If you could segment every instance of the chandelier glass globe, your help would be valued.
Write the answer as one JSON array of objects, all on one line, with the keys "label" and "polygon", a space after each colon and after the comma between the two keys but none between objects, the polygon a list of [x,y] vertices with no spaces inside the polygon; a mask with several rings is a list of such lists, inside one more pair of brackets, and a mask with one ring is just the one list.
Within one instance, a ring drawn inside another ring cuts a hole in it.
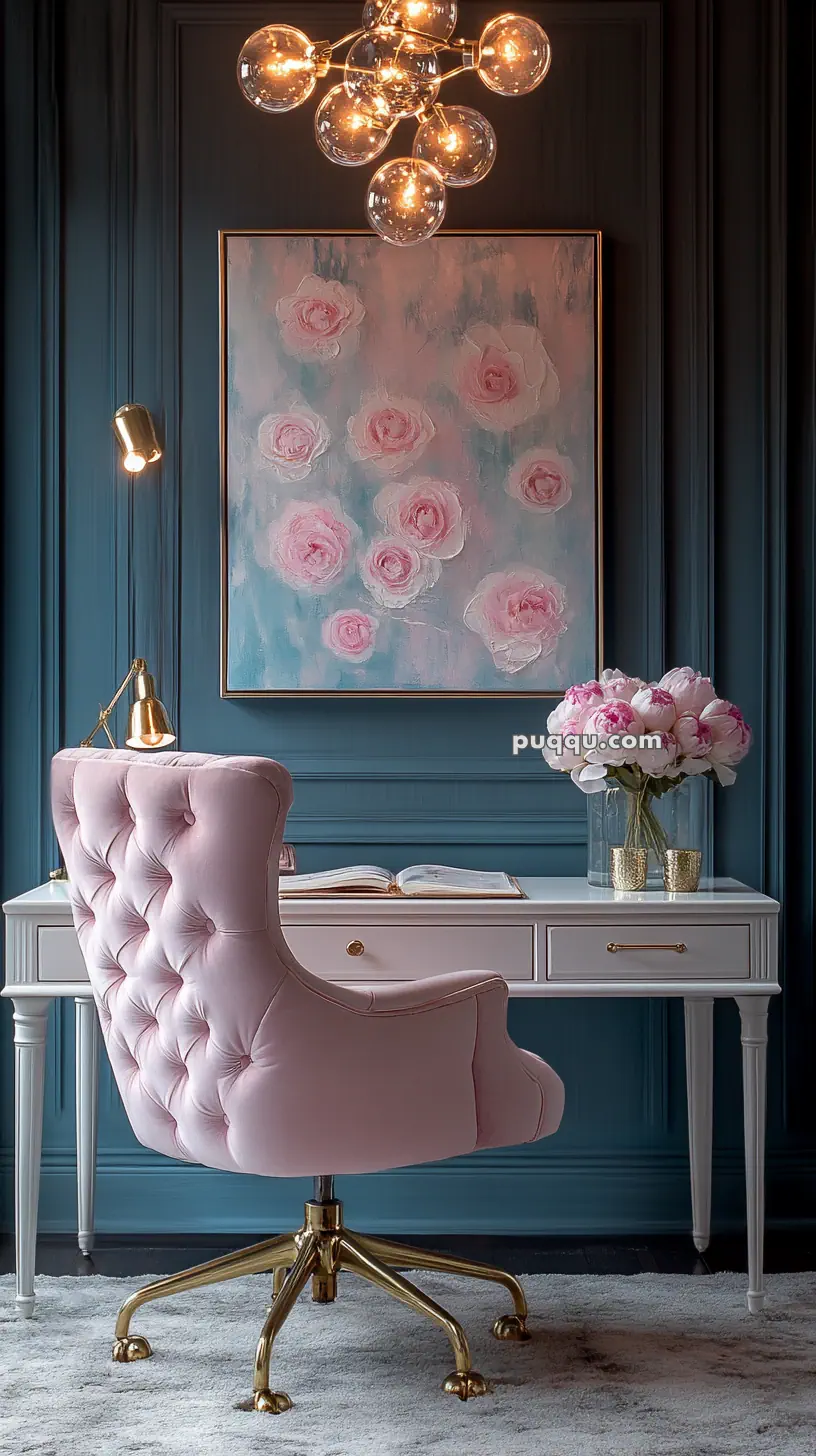
[{"label": "chandelier glass globe", "polygon": [[414,157],[432,164],[440,174],[448,187],[467,187],[484,179],[494,163],[497,148],[496,133],[487,118],[471,107],[441,106],[437,104],[421,122],[415,137],[413,149]]},{"label": "chandelier glass globe", "polygon": [[372,228],[385,240],[398,246],[408,246],[427,240],[439,229],[444,218],[446,205],[446,191],[442,178],[436,169],[426,162],[400,157],[386,163],[376,172],[370,183],[366,200],[366,212]]},{"label": "chandelier glass globe", "polygon": [[492,90],[504,96],[513,97],[527,94],[540,84],[550,68],[551,50],[549,39],[541,26],[529,18],[508,13],[495,18],[485,27],[479,42],[476,63],[481,80]]},{"label": "chandelier glass globe", "polygon": [[441,69],[434,44],[394,27],[389,26],[365,32],[351,47],[346,58],[344,84],[349,97],[377,115],[395,120],[415,114],[435,100],[441,81]]},{"label": "chandelier glass globe", "polygon": [[341,83],[328,91],[319,104],[315,117],[315,133],[319,147],[329,159],[343,166],[360,166],[372,161],[381,154],[389,142],[394,124],[363,110],[358,103],[349,97]]},{"label": "chandelier glass globe", "polygon": [[251,35],[240,52],[237,69],[240,88],[248,101],[264,111],[275,113],[291,110],[308,99],[316,85],[317,71],[313,45],[302,31],[287,25],[269,25]]},{"label": "chandelier glass globe", "polygon": [[436,37],[441,40],[446,40],[452,35],[457,19],[457,0],[367,0],[363,12],[363,24],[366,29],[371,29],[382,23]]}]

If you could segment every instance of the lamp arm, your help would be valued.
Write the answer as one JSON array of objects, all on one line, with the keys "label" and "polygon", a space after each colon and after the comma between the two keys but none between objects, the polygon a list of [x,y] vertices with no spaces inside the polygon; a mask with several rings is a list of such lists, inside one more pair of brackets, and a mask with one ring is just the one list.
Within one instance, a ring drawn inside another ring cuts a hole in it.
[{"label": "lamp arm", "polygon": [[81,747],[90,747],[96,735],[103,728],[111,745],[115,749],[116,745],[108,727],[108,720],[113,710],[130,683],[138,672],[146,671],[146,663],[144,659],[136,658],[131,664],[130,669],[107,706],[101,709],[96,723],[91,733],[79,743]]}]

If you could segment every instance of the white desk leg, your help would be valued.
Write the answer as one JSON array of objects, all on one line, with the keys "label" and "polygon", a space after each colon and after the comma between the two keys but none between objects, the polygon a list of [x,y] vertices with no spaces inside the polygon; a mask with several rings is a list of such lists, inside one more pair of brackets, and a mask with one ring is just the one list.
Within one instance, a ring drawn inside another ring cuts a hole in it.
[{"label": "white desk leg", "polygon": [[763,1258],[764,1234],[764,1193],[767,1043],[767,1019],[770,997],[757,995],[735,998],[740,1011],[743,1066],[744,1121],[749,1285],[747,1301],[750,1312],[755,1313],[763,1309],[765,1300]]},{"label": "white desk leg", "polygon": [[22,1316],[31,1317],[34,1306],[34,1281],[42,1135],[47,1022],[50,998],[13,997],[15,1057],[15,1213],[17,1285],[16,1304]]},{"label": "white desk leg", "polygon": [[75,1002],[76,1072],[76,1135],[77,1157],[78,1233],[79,1250],[85,1255],[90,1255],[94,1245],[94,1207],[96,1174],[99,1038],[99,1028],[95,1003],[92,997],[76,997]]},{"label": "white desk leg", "polygon": [[713,998],[687,998],[685,1002],[686,1066],[693,1237],[695,1247],[702,1253],[708,1246],[710,1238],[713,1096]]}]

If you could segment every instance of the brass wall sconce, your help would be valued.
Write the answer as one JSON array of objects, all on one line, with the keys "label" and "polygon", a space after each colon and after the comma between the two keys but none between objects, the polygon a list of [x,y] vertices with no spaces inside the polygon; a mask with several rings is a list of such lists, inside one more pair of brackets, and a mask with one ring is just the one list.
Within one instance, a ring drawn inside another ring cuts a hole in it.
[{"label": "brass wall sconce", "polygon": [[108,720],[114,708],[131,682],[135,681],[134,700],[130,708],[126,741],[128,747],[142,750],[166,747],[175,742],[175,733],[164,705],[157,697],[154,678],[147,670],[145,659],[136,658],[107,706],[100,708],[98,719],[91,733],[81,741],[80,747],[90,747],[100,728],[104,731],[112,748],[117,746],[108,725]]},{"label": "brass wall sconce", "polygon": [[140,473],[146,466],[159,460],[163,452],[158,442],[152,417],[146,406],[134,403],[128,403],[118,408],[112,420],[112,426],[121,449],[124,469],[132,474]]}]

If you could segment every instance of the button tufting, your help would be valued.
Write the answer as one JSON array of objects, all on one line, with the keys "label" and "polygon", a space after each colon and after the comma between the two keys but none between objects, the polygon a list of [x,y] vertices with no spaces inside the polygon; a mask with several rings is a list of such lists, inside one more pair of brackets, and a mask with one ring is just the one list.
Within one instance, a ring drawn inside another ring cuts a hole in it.
[{"label": "button tufting", "polygon": [[241,1070],[245,1070],[251,1065],[252,1059],[249,1054],[245,1054],[240,1057],[239,1064]]},{"label": "button tufting", "polygon": [[191,811],[185,811],[183,818],[185,823],[190,826],[194,825],[196,821],[195,816]]},{"label": "button tufting", "polygon": [[208,933],[208,934],[212,935],[215,931],[216,927],[213,921],[208,918],[205,922],[205,927]]},{"label": "button tufting", "polygon": [[136,815],[134,810],[132,806],[128,806],[128,815],[131,820],[135,825],[136,819]]}]

